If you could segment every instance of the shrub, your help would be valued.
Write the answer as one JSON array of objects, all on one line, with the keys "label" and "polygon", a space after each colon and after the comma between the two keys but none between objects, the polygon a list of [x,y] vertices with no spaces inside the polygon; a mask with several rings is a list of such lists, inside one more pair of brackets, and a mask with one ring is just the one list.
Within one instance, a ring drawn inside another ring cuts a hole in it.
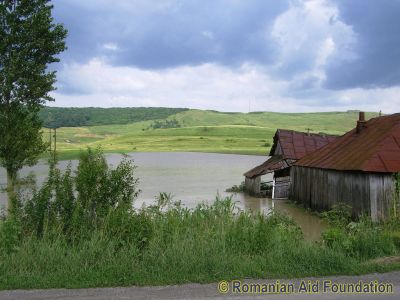
[{"label": "shrub", "polygon": [[235,185],[230,188],[226,189],[226,192],[230,192],[237,193],[244,192],[246,188],[245,186],[245,182],[241,182],[241,184],[239,185]]},{"label": "shrub", "polygon": [[347,226],[348,236],[351,246],[350,250],[352,255],[365,259],[373,258],[381,256],[390,255],[394,254],[396,252],[396,248],[391,237],[384,231],[381,225],[373,223],[369,217],[364,216],[356,223],[351,223]]},{"label": "shrub", "polygon": [[141,250],[147,246],[152,235],[153,229],[151,221],[149,217],[145,212],[137,213],[131,210],[131,208],[127,208],[120,206],[114,210],[110,210],[108,215],[104,223],[102,230],[108,239],[117,241],[119,247],[129,244],[134,245],[140,250]]},{"label": "shrub", "polygon": [[21,238],[21,225],[18,219],[12,217],[0,221],[0,254],[10,254],[17,251],[19,247],[19,245]]},{"label": "shrub", "polygon": [[343,228],[333,227],[329,228],[323,232],[322,237],[323,240],[328,247],[333,248],[340,249],[346,251],[348,251],[350,247],[350,244],[345,231]]},{"label": "shrub", "polygon": [[336,227],[343,227],[347,225],[351,220],[351,206],[348,205],[344,203],[338,203],[332,206],[334,207],[329,211],[325,212],[322,214],[327,220],[330,225]]},{"label": "shrub", "polygon": [[397,252],[395,241],[396,242],[391,233],[385,230],[385,224],[382,225],[372,222],[371,218],[366,216],[361,216],[358,222],[349,222],[350,215],[343,209],[334,208],[334,210],[326,213],[329,217],[329,220],[332,227],[326,230],[322,236],[323,241],[326,246],[337,251],[343,252],[348,256],[357,258],[363,260],[379,257],[379,256],[392,255]]},{"label": "shrub", "polygon": [[271,143],[270,142],[266,142],[262,145],[265,147],[269,147],[267,148],[271,147]]},{"label": "shrub", "polygon": [[32,190],[33,197],[23,205],[23,218],[24,230],[31,233],[40,239],[44,235],[61,234],[72,240],[88,237],[92,231],[104,227],[104,223],[114,211],[121,214],[124,209],[126,214],[132,214],[130,209],[139,192],[137,185],[138,181],[134,176],[135,166],[125,157],[115,169],[109,168],[103,154],[99,149],[93,150],[89,148],[86,152],[81,153],[79,164],[74,176],[69,165],[63,174],[55,165],[51,163],[48,179],[39,190]]}]

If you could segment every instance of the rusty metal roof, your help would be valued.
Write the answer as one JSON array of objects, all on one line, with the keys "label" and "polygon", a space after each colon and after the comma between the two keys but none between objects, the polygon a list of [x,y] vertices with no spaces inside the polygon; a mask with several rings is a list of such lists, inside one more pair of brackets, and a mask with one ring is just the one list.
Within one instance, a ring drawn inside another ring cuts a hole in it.
[{"label": "rusty metal roof", "polygon": [[291,164],[282,158],[282,156],[276,155],[278,156],[273,156],[268,159],[267,161],[245,173],[244,176],[249,177],[247,178],[252,178],[267,174],[268,173],[274,172],[276,170],[282,169],[290,166]]},{"label": "rusty metal roof", "polygon": [[[333,136],[310,133],[301,132],[290,130],[277,129],[274,138],[274,143],[271,149],[270,154],[271,157],[264,163],[250,170],[243,175],[251,179],[269,173],[292,166],[294,162],[307,154],[312,152],[324,146],[328,143],[335,140],[338,136]],[[277,155],[276,151],[279,147],[282,153]]]},{"label": "rusty metal roof", "polygon": [[295,163],[295,165],[309,167],[339,170],[374,172],[382,172],[391,173],[400,171],[400,113],[384,116],[371,119],[364,124],[360,132],[355,128],[324,147],[304,157]]},{"label": "rusty metal roof", "polygon": [[271,156],[275,154],[276,149],[280,146],[282,152],[281,155],[286,159],[292,159],[297,160],[335,140],[337,136],[328,135],[322,134],[308,133],[289,130],[278,129],[274,137],[274,144],[270,152]]}]

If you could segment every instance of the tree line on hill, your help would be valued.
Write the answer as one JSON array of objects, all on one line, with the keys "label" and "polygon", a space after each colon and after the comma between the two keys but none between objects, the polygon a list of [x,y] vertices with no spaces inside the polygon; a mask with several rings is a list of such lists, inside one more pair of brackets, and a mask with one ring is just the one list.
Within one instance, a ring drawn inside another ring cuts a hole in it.
[{"label": "tree line on hill", "polygon": [[43,122],[43,126],[47,128],[72,127],[117,124],[124,124],[150,120],[164,119],[174,114],[188,110],[185,108],[174,108],[152,107],[124,108],[96,108],[92,107],[86,108],[72,108],[50,107],[43,107],[39,113],[40,118]]}]

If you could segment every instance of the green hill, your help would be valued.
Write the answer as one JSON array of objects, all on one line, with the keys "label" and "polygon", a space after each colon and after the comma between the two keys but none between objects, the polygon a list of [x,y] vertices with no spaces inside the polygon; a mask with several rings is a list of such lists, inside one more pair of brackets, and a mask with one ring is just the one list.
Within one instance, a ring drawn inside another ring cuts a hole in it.
[{"label": "green hill", "polygon": [[[61,158],[75,157],[80,149],[90,146],[94,147],[100,146],[107,152],[184,151],[191,151],[225,153],[258,154],[264,155],[268,152],[272,143],[272,137],[277,128],[282,128],[303,131],[311,130],[311,132],[341,135],[355,126],[358,115],[357,111],[341,112],[311,113],[276,113],[268,112],[246,113],[230,113],[196,110],[185,110],[156,120],[148,120],[125,124],[116,124],[93,126],[69,127],[62,127],[57,130],[57,148],[61,153]],[[366,113],[367,118],[375,117],[378,113]],[[44,138],[48,138],[48,134],[44,134]]]},{"label": "green hill", "polygon": [[153,107],[149,108],[145,107],[131,108],[97,108],[95,107],[81,108],[43,107],[40,112],[40,116],[46,128],[72,127],[100,125],[117,124],[124,124],[149,120],[162,119],[174,114],[188,110],[184,108],[173,108]]}]

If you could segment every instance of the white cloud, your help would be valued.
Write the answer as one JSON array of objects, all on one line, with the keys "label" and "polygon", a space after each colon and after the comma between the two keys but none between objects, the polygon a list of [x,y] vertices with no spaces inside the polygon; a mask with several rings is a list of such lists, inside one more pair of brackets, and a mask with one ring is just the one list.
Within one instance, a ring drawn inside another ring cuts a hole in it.
[{"label": "white cloud", "polygon": [[213,40],[215,39],[214,33],[210,31],[204,30],[206,31],[202,31],[201,34],[203,36],[208,39]]},{"label": "white cloud", "polygon": [[148,106],[186,107],[204,109],[212,109],[224,111],[248,111],[249,103],[252,111],[275,111],[294,112],[360,109],[371,111],[395,112],[400,105],[400,100],[397,96],[400,92],[400,88],[395,88],[368,90],[356,89],[337,91],[328,91],[318,90],[306,97],[300,98],[287,93],[299,80],[289,81],[274,79],[268,75],[268,71],[255,65],[245,64],[236,70],[214,64],[205,64],[197,66],[185,66],[162,70],[143,70],[138,68],[125,66],[119,67],[112,66],[97,58],[84,65],[76,64],[66,65],[58,76],[61,80],[60,91],[54,93],[56,100],[52,105],[59,106],[78,106],[123,107]]},{"label": "white cloud", "polygon": [[[257,34],[253,39],[234,39],[234,48],[229,42],[225,48],[219,42],[228,36],[231,31],[219,30],[224,19],[217,14],[215,20],[221,18],[221,22],[202,24],[203,18],[194,21],[194,31],[183,31],[184,39],[179,39],[181,27],[172,25],[166,32],[173,37],[172,42],[164,48],[140,42],[157,40],[158,35],[148,35],[154,30],[158,33],[159,23],[145,26],[148,12],[164,17],[170,14],[181,18],[178,24],[190,24],[193,8],[190,4],[182,13],[183,2],[171,0],[161,0],[156,3],[143,0],[115,2],[115,11],[126,13],[130,18],[144,22],[142,26],[126,26],[126,18],[120,17],[111,29],[122,31],[127,36],[139,36],[136,40],[129,38],[125,43],[114,33],[101,41],[94,39],[97,47],[104,51],[97,53],[90,52],[88,57],[97,56],[87,62],[64,64],[59,74],[59,90],[54,94],[57,101],[52,105],[65,106],[154,106],[185,107],[226,111],[248,111],[250,102],[251,110],[298,112],[361,109],[371,111],[396,112],[400,104],[400,87],[368,89],[353,89],[331,90],[324,87],[331,77],[325,72],[333,65],[344,65],[358,59],[356,49],[359,38],[351,27],[341,19],[340,11],[334,2],[326,0],[292,0],[288,9],[259,28],[246,28],[245,35],[261,31],[265,41]],[[243,54],[255,47],[250,41],[257,41],[258,54],[272,52],[273,62],[254,59]],[[138,54],[139,61],[148,63],[129,63],[122,58],[116,67],[113,58],[123,55],[128,56],[135,48],[144,50]],[[108,12],[109,1],[101,0],[97,8]],[[185,48],[187,39],[194,36],[194,48]],[[161,59],[153,65],[153,59],[148,60],[147,51]],[[195,52],[205,43],[205,51],[214,55],[202,57],[203,51]],[[226,24],[225,29],[235,25],[236,18]],[[178,60],[176,55],[188,56],[187,60]],[[263,44],[271,43],[271,47],[263,48]],[[190,57],[193,52],[197,53],[194,60]],[[239,30],[234,36],[241,36]],[[92,5],[95,0],[88,0]],[[83,1],[71,0],[79,3]]]},{"label": "white cloud", "polygon": [[391,88],[386,88],[364,89],[360,88],[350,89],[339,91],[335,93],[337,96],[339,106],[347,107],[349,109],[361,109],[367,111],[381,111],[385,113],[394,113],[399,112],[400,102],[400,87],[389,87]]},{"label": "white cloud", "polygon": [[239,111],[245,111],[248,107],[249,100],[251,100],[253,110],[268,110],[275,104],[269,101],[279,94],[275,91],[284,89],[287,84],[282,81],[273,81],[263,72],[253,65],[243,65],[240,69],[234,70],[213,64],[205,64],[198,66],[186,66],[163,70],[144,70],[132,67],[117,67],[109,65],[100,59],[94,59],[83,65],[76,64],[66,65],[59,75],[61,80],[60,91],[55,94],[56,101],[53,105],[72,106],[172,106]]},{"label": "white cloud", "polygon": [[107,50],[110,50],[115,51],[119,50],[119,48],[117,44],[115,43],[105,43],[104,45],[103,43],[103,48]]},{"label": "white cloud", "polygon": [[355,55],[352,51],[354,45],[356,41],[356,37],[351,27],[340,20],[338,8],[330,2],[323,0],[310,0],[306,1],[292,1],[289,9],[275,19],[271,34],[279,47],[279,54],[277,62],[274,67],[278,72],[282,71],[285,76],[299,76],[304,78],[306,76],[318,78],[320,83],[326,79],[324,68],[329,59],[341,60],[350,59],[354,59]]}]

